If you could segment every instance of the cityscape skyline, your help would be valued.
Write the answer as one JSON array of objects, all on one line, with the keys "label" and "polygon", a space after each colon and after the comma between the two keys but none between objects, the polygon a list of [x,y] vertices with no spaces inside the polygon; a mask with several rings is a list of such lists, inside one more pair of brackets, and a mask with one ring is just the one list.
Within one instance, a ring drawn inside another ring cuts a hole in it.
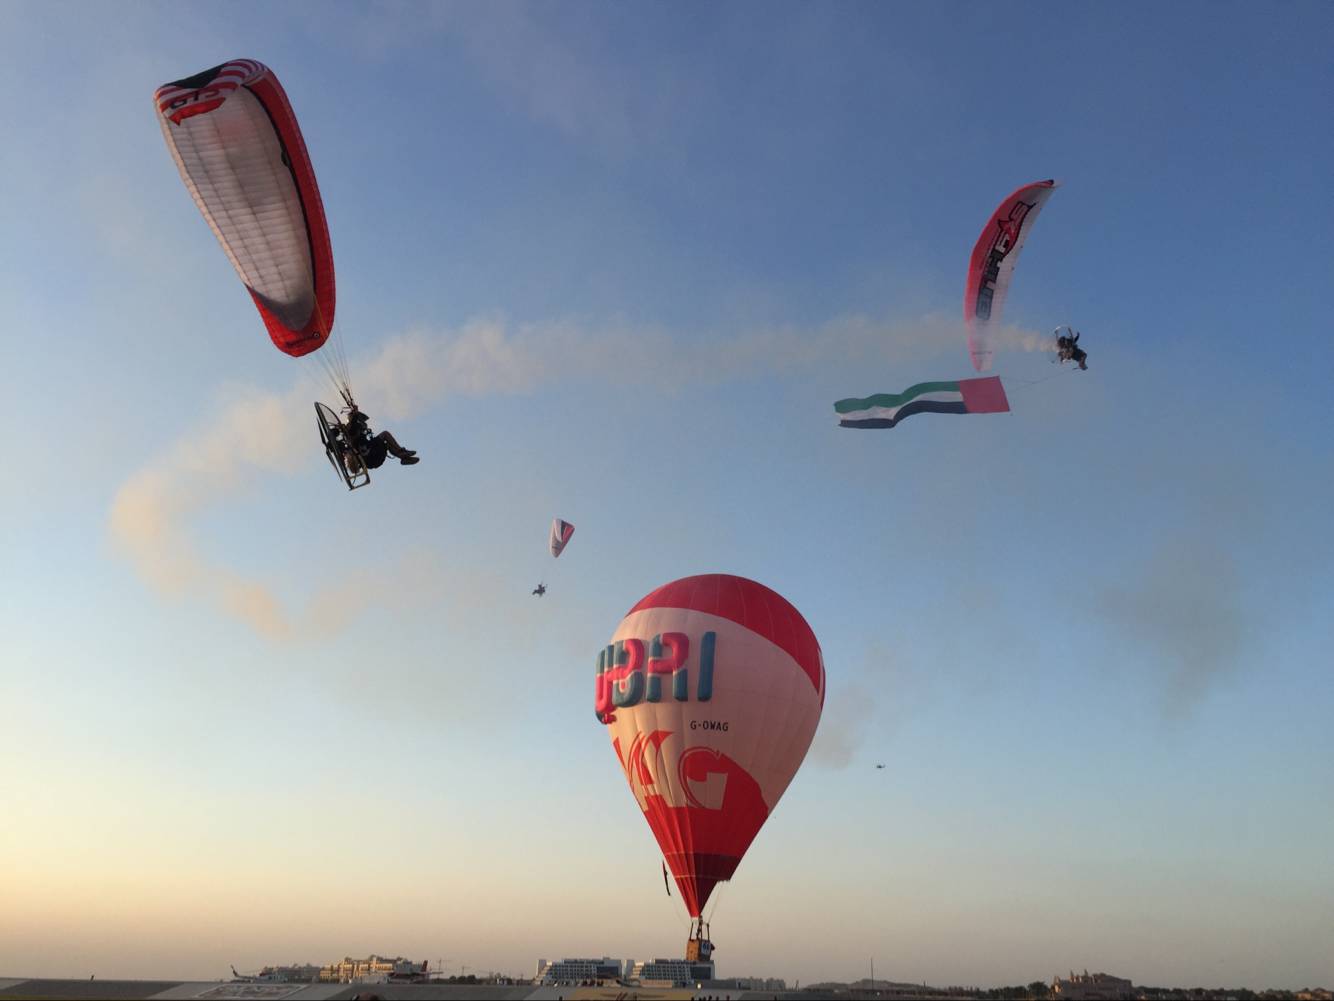
[{"label": "cityscape skyline", "polygon": [[[1054,975],[1049,985],[1041,979],[1025,985],[989,987],[974,985],[935,986],[871,976],[855,980],[788,983],[785,979],[752,974],[725,976],[700,969],[681,979],[689,963],[661,958],[645,960],[590,958],[537,959],[534,976],[481,971],[452,973],[442,960],[416,962],[400,955],[392,959],[373,953],[363,960],[349,956],[323,967],[307,964],[268,966],[247,975],[232,968],[232,980],[198,981],[194,984],[231,983],[250,993],[233,995],[258,998],[250,984],[285,985],[294,990],[313,984],[369,985],[390,983],[413,985],[531,985],[541,987],[655,986],[713,990],[718,989],[780,992],[794,996],[835,996],[828,992],[864,991],[866,996],[914,999],[978,998],[1000,1001],[1036,1001],[1047,998],[1069,1001],[1176,1001],[1180,999],[1222,999],[1226,1001],[1332,1001],[1334,990],[1314,986],[1296,990],[1268,988],[1254,989],[1236,986],[1182,987],[1135,985],[1132,980],[1109,974],[1069,971],[1068,976]],[[0,993],[14,991],[25,997],[25,984],[52,984],[60,981],[0,978]],[[124,990],[105,978],[100,982],[116,996],[123,996]],[[188,981],[155,981],[170,987],[183,987]],[[232,997],[211,989],[207,996]],[[156,982],[142,978],[135,982],[146,985]],[[155,996],[159,991],[145,991],[142,996]],[[44,997],[51,992],[48,987],[39,989]]]}]

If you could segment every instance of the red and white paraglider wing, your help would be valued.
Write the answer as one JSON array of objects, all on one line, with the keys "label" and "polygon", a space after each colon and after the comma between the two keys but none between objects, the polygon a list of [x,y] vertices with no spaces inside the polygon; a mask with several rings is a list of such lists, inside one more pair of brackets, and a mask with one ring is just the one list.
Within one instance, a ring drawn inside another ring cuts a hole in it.
[{"label": "red and white paraglider wing", "polygon": [[992,327],[1000,322],[1004,303],[1013,273],[1025,241],[1041,209],[1057,185],[1054,180],[1044,180],[1023,186],[1006,198],[991,216],[974,246],[969,262],[964,302],[964,315],[968,330],[969,351],[975,371],[988,371],[992,365],[993,351],[989,334]]},{"label": "red and white paraglider wing", "polygon": [[770,589],[746,579],[724,575],[708,575],[676,581],[648,595],[629,612],[598,659],[597,713],[609,726],[611,739],[633,794],[657,840],[691,916],[698,917],[717,883],[729,878],[796,773],[814,736],[824,700],[824,663],[813,632],[795,608]]},{"label": "red and white paraglider wing", "polygon": [[559,518],[555,518],[552,523],[549,536],[549,549],[553,558],[559,557],[574,534],[575,526]]},{"label": "red and white paraglider wing", "polygon": [[272,71],[257,61],[240,59],[160,87],[155,94],[159,123],[183,180],[252,297],[277,348],[298,357],[321,347],[334,323],[335,289],[331,247],[324,209],[303,137],[283,88]]}]

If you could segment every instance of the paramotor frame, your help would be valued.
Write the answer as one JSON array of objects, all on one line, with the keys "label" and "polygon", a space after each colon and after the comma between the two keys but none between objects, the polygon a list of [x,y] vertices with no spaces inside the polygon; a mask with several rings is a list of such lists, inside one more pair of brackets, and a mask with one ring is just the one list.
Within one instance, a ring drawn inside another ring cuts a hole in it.
[{"label": "paramotor frame", "polygon": [[317,426],[329,461],[351,491],[370,483],[369,473],[362,456],[349,439],[344,425],[333,410],[317,401],[314,405],[317,416]]}]

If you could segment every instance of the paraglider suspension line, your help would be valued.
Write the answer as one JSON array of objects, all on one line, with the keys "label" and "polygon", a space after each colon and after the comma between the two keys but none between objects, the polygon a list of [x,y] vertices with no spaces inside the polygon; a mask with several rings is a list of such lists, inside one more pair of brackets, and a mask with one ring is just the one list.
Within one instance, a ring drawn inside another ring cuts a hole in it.
[{"label": "paraglider suspension line", "polygon": [[[348,363],[344,342],[339,329],[332,329],[322,348],[305,357],[314,359],[346,405],[346,409],[351,410],[355,405],[350,383],[350,367]],[[317,323],[324,325],[322,312],[317,301],[315,307]]]}]

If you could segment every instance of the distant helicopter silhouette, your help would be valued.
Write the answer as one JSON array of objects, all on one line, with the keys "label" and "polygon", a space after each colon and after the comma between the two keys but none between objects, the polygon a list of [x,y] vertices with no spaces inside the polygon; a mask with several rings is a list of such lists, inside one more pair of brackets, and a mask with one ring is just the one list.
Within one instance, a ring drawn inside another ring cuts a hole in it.
[{"label": "distant helicopter silhouette", "polygon": [[546,593],[546,589],[543,583],[539,583],[539,585],[530,593],[535,596],[542,597]]},{"label": "distant helicopter silhouette", "polygon": [[878,763],[875,765],[876,769],[883,769],[886,767],[884,763]]}]

